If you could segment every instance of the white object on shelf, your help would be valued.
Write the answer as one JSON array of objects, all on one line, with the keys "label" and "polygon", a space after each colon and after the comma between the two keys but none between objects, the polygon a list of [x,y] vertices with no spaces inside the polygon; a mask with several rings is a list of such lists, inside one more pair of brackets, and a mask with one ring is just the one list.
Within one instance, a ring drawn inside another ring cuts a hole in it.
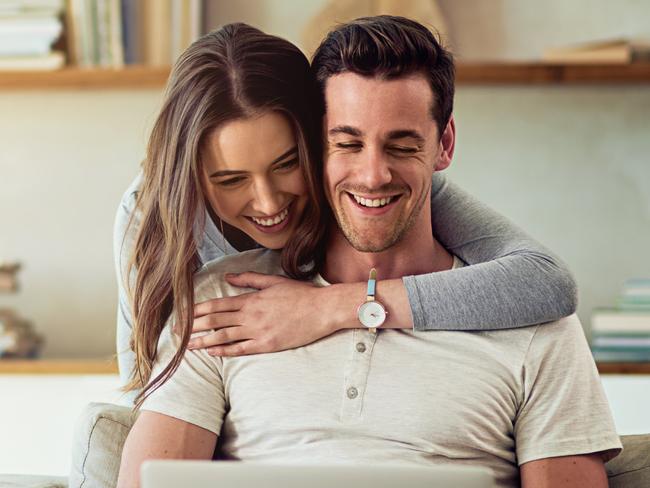
[{"label": "white object on shelf", "polygon": [[0,72],[5,71],[47,71],[56,70],[62,68],[65,62],[65,58],[62,52],[53,52],[45,56],[32,56],[18,57],[0,58]]}]

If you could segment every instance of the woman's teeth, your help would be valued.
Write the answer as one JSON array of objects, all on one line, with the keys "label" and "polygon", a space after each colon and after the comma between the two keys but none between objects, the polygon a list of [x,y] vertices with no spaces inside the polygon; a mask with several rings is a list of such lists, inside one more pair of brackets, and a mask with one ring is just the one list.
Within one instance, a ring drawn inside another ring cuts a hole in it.
[{"label": "woman's teeth", "polygon": [[252,220],[259,225],[266,226],[271,226],[279,224],[287,218],[289,211],[287,207],[275,217],[273,218],[263,218],[251,217]]},{"label": "woman's teeth", "polygon": [[392,201],[393,197],[382,198],[378,199],[366,199],[362,197],[356,195],[352,195],[356,201],[356,202],[363,206],[368,207],[381,207],[386,205]]}]

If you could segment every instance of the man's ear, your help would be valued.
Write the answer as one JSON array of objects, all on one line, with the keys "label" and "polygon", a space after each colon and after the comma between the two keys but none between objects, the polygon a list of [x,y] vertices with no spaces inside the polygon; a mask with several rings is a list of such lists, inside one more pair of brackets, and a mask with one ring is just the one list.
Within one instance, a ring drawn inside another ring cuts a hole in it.
[{"label": "man's ear", "polygon": [[447,168],[451,163],[453,157],[455,146],[455,122],[453,114],[449,120],[447,125],[440,139],[441,151],[433,171],[441,171]]}]

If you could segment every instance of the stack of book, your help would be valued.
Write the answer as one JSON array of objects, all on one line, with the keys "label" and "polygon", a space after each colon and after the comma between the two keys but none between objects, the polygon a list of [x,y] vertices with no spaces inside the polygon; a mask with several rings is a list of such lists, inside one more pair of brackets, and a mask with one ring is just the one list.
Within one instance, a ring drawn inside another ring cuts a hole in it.
[{"label": "stack of book", "polygon": [[591,323],[592,335],[591,345],[593,354],[596,361],[607,362],[643,362],[650,361],[650,279],[633,279],[627,281],[618,300],[616,308],[606,309],[596,309],[592,315]]},{"label": "stack of book", "polygon": [[0,2],[0,71],[50,70],[60,68],[65,62],[64,53],[51,50],[53,45],[61,35],[63,26],[60,17],[64,8],[64,0],[9,0]]},{"label": "stack of book", "polygon": [[650,39],[633,39],[621,38],[597,42],[592,42],[579,45],[550,48],[544,50],[542,57],[545,62],[552,64],[625,64],[650,62]]},{"label": "stack of book", "polygon": [[201,35],[204,9],[202,0],[69,0],[66,16],[68,49],[74,64],[85,67],[121,68],[126,64],[139,64],[153,66],[170,66],[182,51]]}]

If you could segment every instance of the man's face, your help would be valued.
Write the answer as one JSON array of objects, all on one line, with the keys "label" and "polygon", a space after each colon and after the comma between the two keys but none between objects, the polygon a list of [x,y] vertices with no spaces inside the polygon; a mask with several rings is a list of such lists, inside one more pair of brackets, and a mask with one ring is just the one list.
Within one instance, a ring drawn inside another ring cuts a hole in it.
[{"label": "man's face", "polygon": [[425,77],[419,74],[392,80],[365,77],[352,73],[343,73],[328,79],[325,92],[327,111],[324,127],[327,146],[324,177],[326,194],[342,233],[354,248],[363,252],[381,252],[398,242],[421,220],[428,217],[430,213],[420,211],[428,204],[432,173],[438,169],[444,169],[449,163],[434,120],[431,115],[433,95]]}]

